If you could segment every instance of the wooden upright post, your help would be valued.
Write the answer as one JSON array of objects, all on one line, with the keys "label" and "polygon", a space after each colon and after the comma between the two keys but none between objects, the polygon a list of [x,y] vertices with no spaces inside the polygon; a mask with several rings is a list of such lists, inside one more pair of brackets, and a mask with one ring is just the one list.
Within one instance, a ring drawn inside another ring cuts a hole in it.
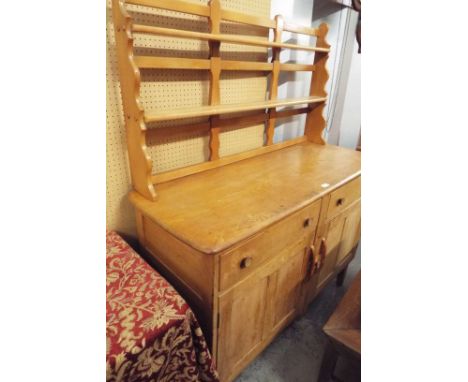
[{"label": "wooden upright post", "polygon": [[[273,66],[271,74],[271,78],[269,96],[269,100],[276,100],[278,92],[278,86],[280,71],[280,60],[281,48],[272,48],[272,62]],[[281,43],[284,21],[281,15],[276,15],[275,20],[276,24],[274,32],[274,42]],[[270,117],[267,124],[266,137],[266,145],[272,145],[273,141],[274,131],[276,120],[270,113]]]},{"label": "wooden upright post", "polygon": [[[220,105],[220,77],[221,69],[220,46],[220,41],[209,41],[210,53],[210,81],[209,104],[212,105]],[[220,127],[214,125],[218,116],[212,116],[210,119],[210,140],[209,144],[210,150],[210,159],[211,161],[219,159],[219,148],[220,144],[219,137]],[[211,0],[209,4],[210,8],[210,15],[209,19],[210,23],[210,32],[214,34],[220,34],[221,13],[220,0]]]},{"label": "wooden upright post", "polygon": [[123,107],[126,127],[126,136],[133,188],[142,195],[151,200],[156,200],[156,194],[152,180],[152,161],[147,149],[145,136],[146,128],[144,120],[144,112],[140,102],[140,72],[134,61],[133,52],[133,45],[132,26],[131,19],[125,8],[124,0],[112,0],[112,7],[116,45],[118,60],[119,74]]},{"label": "wooden upright post", "polygon": [[[326,122],[323,116],[323,112],[325,105],[325,101],[317,104],[310,105],[310,111],[307,116],[305,127],[305,134],[309,141],[320,144],[325,144],[322,134],[326,126]],[[310,95],[315,96],[326,97],[327,93],[325,87],[329,77],[328,71],[326,67],[326,63],[329,56],[329,52],[315,52],[314,57],[314,62],[315,70],[312,75],[310,90]],[[318,28],[317,40],[316,47],[325,48],[329,49],[330,45],[326,41],[326,36],[328,32],[328,28],[327,24],[323,23]]]}]

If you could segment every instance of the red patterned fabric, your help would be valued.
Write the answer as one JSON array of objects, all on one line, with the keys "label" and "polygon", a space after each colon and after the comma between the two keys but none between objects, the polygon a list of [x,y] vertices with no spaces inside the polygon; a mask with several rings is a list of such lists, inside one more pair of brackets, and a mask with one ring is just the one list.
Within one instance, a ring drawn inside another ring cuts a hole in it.
[{"label": "red patterned fabric", "polygon": [[176,290],[123,241],[115,232],[109,231],[106,238],[107,244],[106,269],[106,320],[107,354],[106,358],[107,374],[107,381],[137,382],[162,381],[219,381],[207,344],[197,321],[192,311]]}]

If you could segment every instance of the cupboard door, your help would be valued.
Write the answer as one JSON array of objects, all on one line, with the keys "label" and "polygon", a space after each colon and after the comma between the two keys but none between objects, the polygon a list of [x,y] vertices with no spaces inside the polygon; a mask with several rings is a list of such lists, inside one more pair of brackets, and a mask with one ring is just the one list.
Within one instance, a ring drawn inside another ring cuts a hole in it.
[{"label": "cupboard door", "polygon": [[302,284],[306,271],[308,256],[303,239],[283,251],[261,267],[253,274],[220,296],[219,301],[218,357],[218,367],[222,380],[229,379],[239,371],[268,344],[268,340],[272,337],[294,318],[301,307],[300,297]]},{"label": "cupboard door", "polygon": [[278,265],[277,271],[270,276],[270,286],[269,293],[271,297],[270,300],[269,315],[271,322],[269,326],[269,332],[279,332],[287,323],[291,321],[301,308],[301,290],[303,282],[305,278],[306,270],[308,262],[308,253],[303,245],[296,248],[292,254],[283,259]]},{"label": "cupboard door", "polygon": [[238,284],[219,298],[219,310],[220,314],[219,318],[218,345],[218,364],[221,380],[226,380],[238,367],[241,362],[246,357],[262,342],[265,317],[265,309],[267,301],[269,276],[257,272],[246,280]]},{"label": "cupboard door", "polygon": [[349,210],[345,213],[344,220],[344,224],[341,243],[337,260],[337,265],[341,264],[346,258],[352,250],[358,243],[360,239],[361,217],[360,201],[349,208]]},{"label": "cupboard door", "polygon": [[324,236],[318,238],[318,242],[316,243],[316,247],[321,255],[322,257],[322,264],[318,276],[318,283],[317,288],[321,288],[322,286],[334,272],[340,248],[341,241],[345,220],[343,215],[339,215],[339,216],[327,223],[327,224]]}]

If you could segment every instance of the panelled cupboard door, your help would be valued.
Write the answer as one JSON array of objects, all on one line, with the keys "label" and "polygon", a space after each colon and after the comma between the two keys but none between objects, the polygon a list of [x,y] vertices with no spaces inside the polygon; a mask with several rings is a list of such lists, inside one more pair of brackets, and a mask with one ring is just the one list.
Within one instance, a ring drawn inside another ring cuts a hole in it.
[{"label": "panelled cupboard door", "polygon": [[221,380],[227,380],[230,374],[235,370],[237,365],[252,351],[262,342],[268,291],[268,287],[269,277],[258,271],[254,274],[235,286],[219,298],[219,321],[220,321],[218,333],[218,364]]},{"label": "panelled cupboard door", "polygon": [[358,243],[360,239],[361,225],[361,205],[360,201],[349,208],[346,212],[344,218],[344,224],[341,244],[337,260],[337,265],[341,264],[347,257],[352,250]]},{"label": "panelled cupboard door", "polygon": [[279,332],[289,321],[293,319],[301,308],[300,300],[301,296],[301,290],[307,269],[309,253],[303,245],[295,249],[291,256],[287,256],[281,260],[276,271],[270,278],[270,305],[269,314],[270,321],[268,327],[268,332]]},{"label": "panelled cupboard door", "polygon": [[250,359],[263,349],[269,339],[295,317],[301,307],[300,300],[302,283],[304,279],[308,262],[308,252],[305,247],[305,241],[301,240],[283,251],[248,277],[220,296],[219,301],[220,321],[218,335],[218,367],[222,380],[228,380],[242,368],[245,361]]},{"label": "panelled cupboard door", "polygon": [[319,271],[317,288],[320,289],[323,284],[327,282],[329,278],[333,273],[337,262],[337,258],[339,253],[345,220],[344,217],[344,213],[336,217],[327,223],[324,235],[317,240],[316,247],[320,254],[325,257],[322,260],[322,265]]},{"label": "panelled cupboard door", "polygon": [[360,238],[361,214],[360,205],[360,201],[357,201],[339,215],[327,222],[324,235],[317,240],[316,247],[321,254],[325,256],[322,267],[319,271],[317,289],[320,289],[323,284],[327,282],[330,276],[334,273],[335,267],[342,264],[355,246],[356,246]]}]

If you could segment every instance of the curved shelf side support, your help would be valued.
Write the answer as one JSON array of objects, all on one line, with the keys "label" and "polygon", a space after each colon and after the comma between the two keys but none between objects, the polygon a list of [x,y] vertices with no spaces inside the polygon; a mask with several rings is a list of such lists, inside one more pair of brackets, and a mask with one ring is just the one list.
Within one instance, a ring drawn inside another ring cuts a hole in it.
[{"label": "curved shelf side support", "polygon": [[[327,97],[326,85],[329,78],[329,73],[326,66],[329,56],[329,52],[315,52],[314,59],[314,64],[315,70],[313,73],[310,88],[310,95],[312,96]],[[326,103],[316,105],[312,105],[307,117],[305,127],[305,134],[309,141],[324,145],[326,143],[322,136],[323,132],[326,127],[326,121],[323,115],[323,113]],[[328,26],[325,22],[319,25],[316,46],[319,47],[328,49],[331,47],[326,40],[327,32],[328,34]]]},{"label": "curved shelf side support", "polygon": [[147,129],[144,118],[144,111],[140,101],[140,86],[141,78],[140,71],[134,60],[133,47],[132,22],[131,18],[125,8],[125,4],[124,0],[112,0],[112,9],[114,24],[114,29],[118,61],[122,100],[124,112],[126,129],[126,135],[132,182],[134,189],[143,196],[151,200],[156,200],[156,193],[152,180],[152,161],[147,149],[145,133]]}]

